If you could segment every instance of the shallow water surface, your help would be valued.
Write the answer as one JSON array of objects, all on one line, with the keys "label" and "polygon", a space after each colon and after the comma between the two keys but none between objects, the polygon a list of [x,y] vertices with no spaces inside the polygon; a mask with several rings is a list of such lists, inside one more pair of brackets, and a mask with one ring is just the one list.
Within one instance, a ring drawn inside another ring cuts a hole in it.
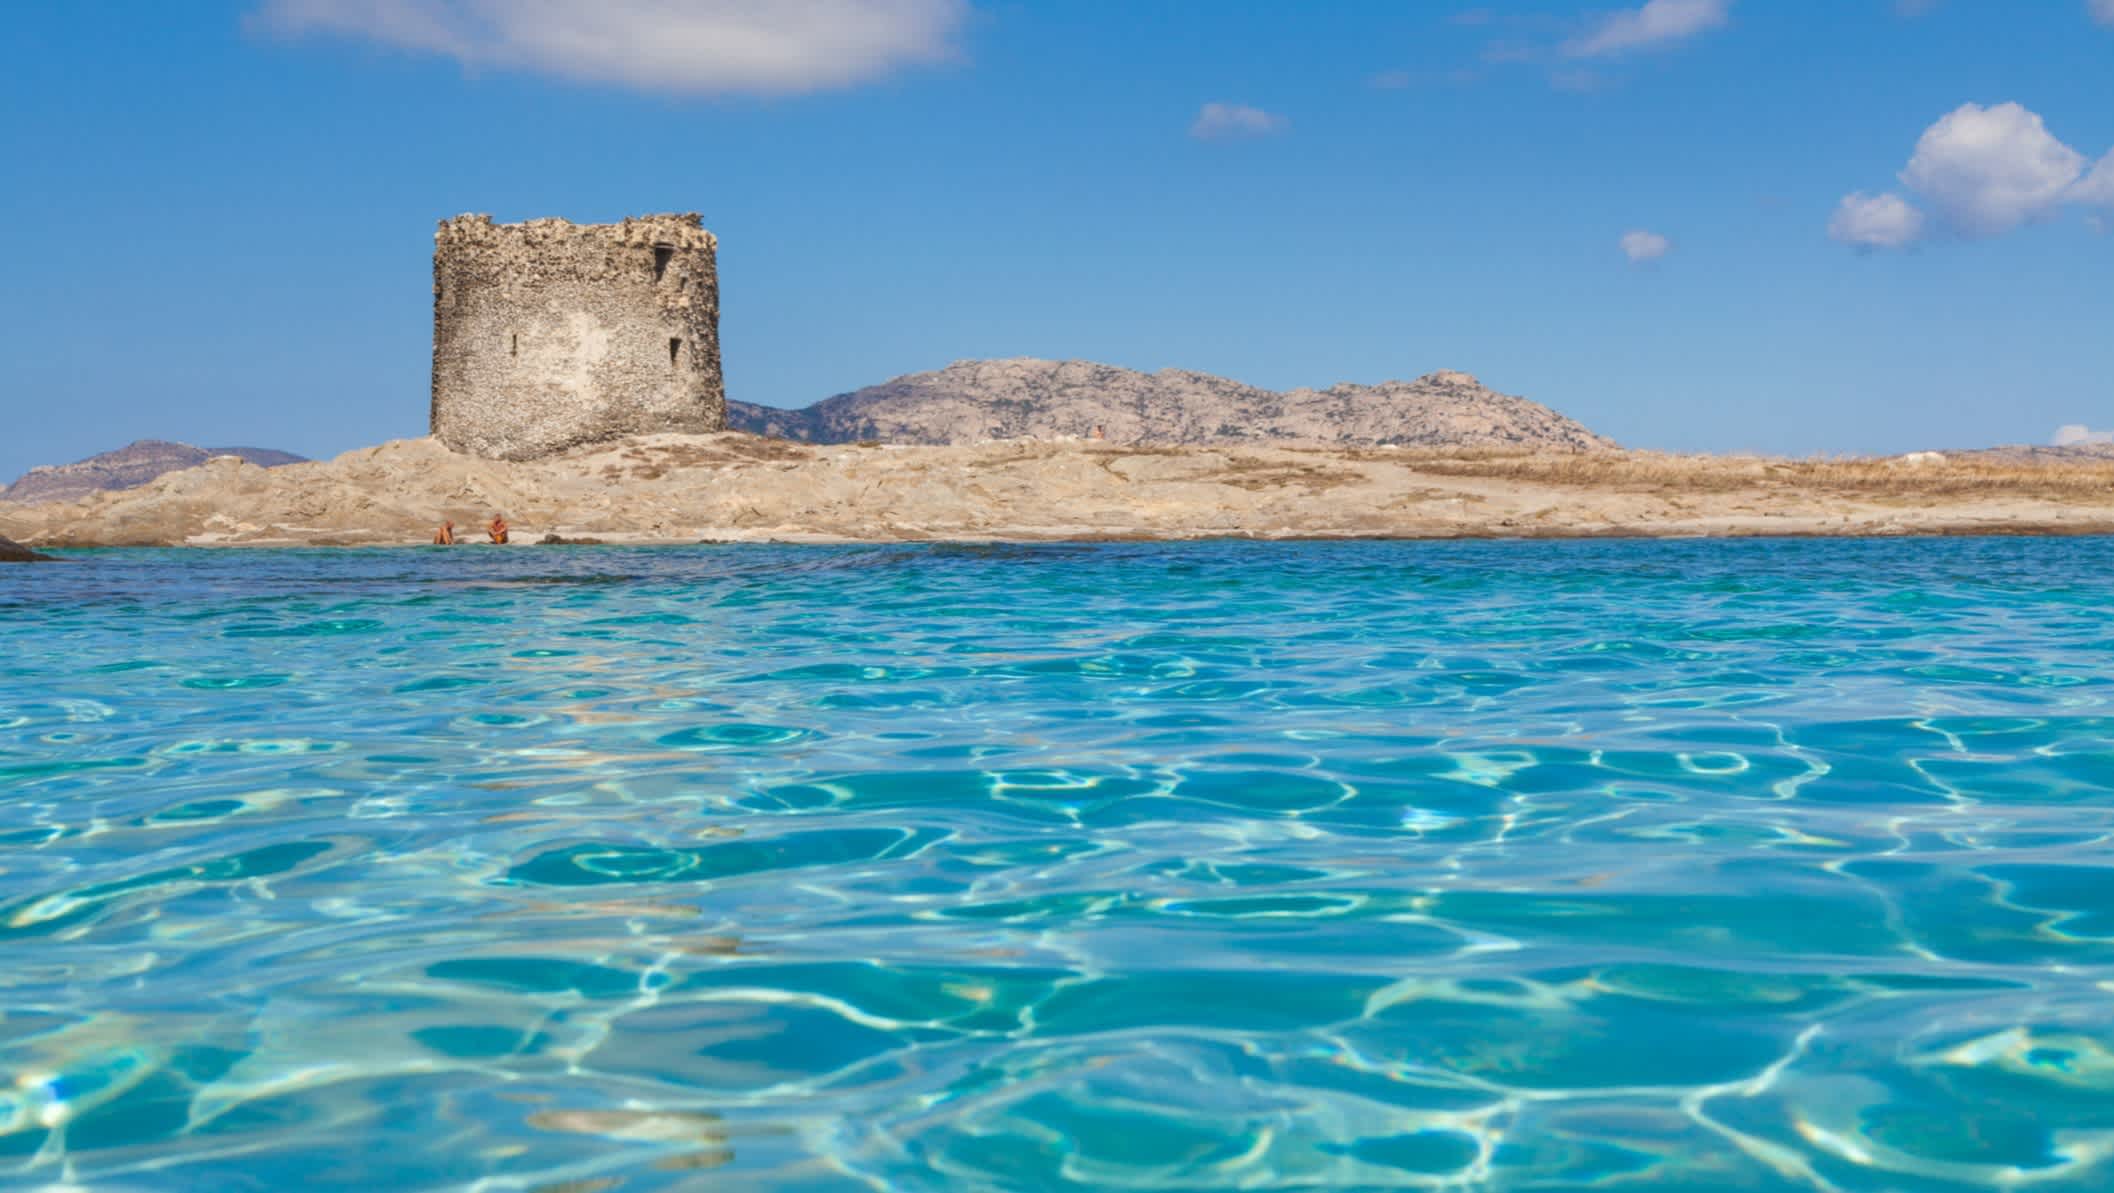
[{"label": "shallow water surface", "polygon": [[0,1186],[227,1190],[1154,1189],[1359,1187],[1518,1190],[2100,1190],[2114,1184],[2114,541],[2017,539],[1778,542],[112,552],[0,573]]}]

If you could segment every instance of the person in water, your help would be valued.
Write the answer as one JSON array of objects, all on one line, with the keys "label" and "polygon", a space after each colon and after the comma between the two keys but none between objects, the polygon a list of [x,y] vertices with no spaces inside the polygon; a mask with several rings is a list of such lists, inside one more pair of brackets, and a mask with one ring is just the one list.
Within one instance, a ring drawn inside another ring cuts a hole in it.
[{"label": "person in water", "polygon": [[495,514],[487,529],[488,534],[491,544],[503,545],[509,543],[509,526],[502,515]]},{"label": "person in water", "polygon": [[444,521],[431,540],[434,545],[454,545],[456,541],[453,521]]}]

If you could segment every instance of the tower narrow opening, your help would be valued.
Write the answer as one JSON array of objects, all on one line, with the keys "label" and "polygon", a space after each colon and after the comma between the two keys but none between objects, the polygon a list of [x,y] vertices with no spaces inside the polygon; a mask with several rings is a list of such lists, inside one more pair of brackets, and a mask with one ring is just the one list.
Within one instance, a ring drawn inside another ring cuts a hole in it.
[{"label": "tower narrow opening", "polygon": [[513,333],[510,338],[510,356],[518,356],[519,338],[518,333]]},{"label": "tower narrow opening", "polygon": [[662,279],[675,251],[674,247],[669,245],[655,245],[654,250],[654,275],[656,282]]},{"label": "tower narrow opening", "polygon": [[678,338],[672,338],[668,341],[670,366],[675,368],[679,363],[682,340]]}]

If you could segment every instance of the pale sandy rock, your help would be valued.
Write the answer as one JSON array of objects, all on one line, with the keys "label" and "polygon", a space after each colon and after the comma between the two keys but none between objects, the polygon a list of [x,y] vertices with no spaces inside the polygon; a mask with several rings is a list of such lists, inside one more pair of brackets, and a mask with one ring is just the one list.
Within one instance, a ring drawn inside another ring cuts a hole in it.
[{"label": "pale sandy rock", "polygon": [[395,441],[328,460],[270,469],[221,458],[137,488],[64,503],[0,504],[0,533],[33,546],[140,544],[423,544],[445,518],[469,541],[495,512],[506,515],[522,550],[545,536],[612,542],[780,541],[821,542],[1338,537],[1822,534],[1883,534],[2025,530],[2104,531],[2114,524],[2114,462],[1980,465],[1954,462],[1904,470],[1882,460],[1863,462],[1668,457],[1623,452],[1454,453],[1409,450],[1227,445],[1152,447],[1107,442],[1014,440],[949,446],[806,445],[728,432],[706,435],[656,434],[517,463],[455,453],[434,439]]}]

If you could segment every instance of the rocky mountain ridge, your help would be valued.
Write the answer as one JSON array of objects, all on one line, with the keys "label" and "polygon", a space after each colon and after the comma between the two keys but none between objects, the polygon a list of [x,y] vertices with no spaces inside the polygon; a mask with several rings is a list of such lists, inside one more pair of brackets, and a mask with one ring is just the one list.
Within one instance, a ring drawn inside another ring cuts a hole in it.
[{"label": "rocky mountain ridge", "polygon": [[[874,443],[942,446],[996,441],[1090,439],[1097,427],[1113,443],[1173,446],[1269,444],[1573,451],[1611,450],[1616,444],[1540,403],[1491,391],[1467,373],[1440,370],[1412,380],[1273,391],[1209,374],[1172,369],[1151,373],[1089,362],[1016,359],[958,361],[940,370],[903,376],[792,411],[729,400],[728,429],[817,444]],[[0,501],[27,504],[73,501],[92,494],[138,488],[162,476],[227,454],[266,468],[304,461],[293,453],[248,447],[208,448],[150,438],[66,465],[37,467],[0,490]]]},{"label": "rocky mountain ridge", "polygon": [[1468,373],[1437,371],[1412,380],[1274,391],[1207,374],[1171,369],[1150,373],[1089,362],[1018,359],[959,361],[935,372],[908,375],[791,411],[729,400],[729,429],[813,443],[876,442],[939,445],[995,440],[1089,438],[1098,426],[1108,440],[1127,443],[1194,445],[1274,442],[1340,445],[1583,451],[1613,449],[1616,444],[1540,403],[1490,390]]},{"label": "rocky mountain ridge", "polygon": [[217,456],[234,456],[265,468],[306,461],[305,457],[277,450],[246,447],[203,448],[179,442],[146,439],[69,464],[33,468],[10,485],[0,487],[0,500],[26,504],[71,501],[94,493],[138,488],[169,472],[195,467]]}]

